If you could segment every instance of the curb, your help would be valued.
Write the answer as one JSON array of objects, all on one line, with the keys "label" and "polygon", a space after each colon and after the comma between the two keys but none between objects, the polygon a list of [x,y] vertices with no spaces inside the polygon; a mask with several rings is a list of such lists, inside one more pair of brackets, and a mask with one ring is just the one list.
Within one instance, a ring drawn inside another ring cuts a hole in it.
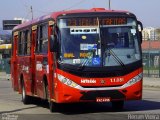
[{"label": "curb", "polygon": [[143,80],[143,87],[148,88],[160,88],[160,78],[152,78],[144,77]]},{"label": "curb", "polygon": [[0,74],[0,80],[3,79],[10,80],[11,75],[9,74]]},{"label": "curb", "polygon": [[144,88],[160,88],[160,86],[156,85],[143,85]]}]

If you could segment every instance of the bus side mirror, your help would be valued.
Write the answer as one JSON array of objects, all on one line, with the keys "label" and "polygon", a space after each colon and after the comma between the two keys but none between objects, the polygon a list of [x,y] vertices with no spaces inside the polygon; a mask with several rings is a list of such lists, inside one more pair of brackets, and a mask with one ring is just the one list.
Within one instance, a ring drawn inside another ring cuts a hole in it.
[{"label": "bus side mirror", "polygon": [[138,22],[138,28],[140,40],[141,44],[142,43],[143,35],[142,37],[143,26],[141,22],[140,21],[136,21]]},{"label": "bus side mirror", "polygon": [[57,52],[58,47],[56,46],[58,46],[57,41],[57,39],[55,35],[51,35],[50,38],[50,51],[53,52]]}]

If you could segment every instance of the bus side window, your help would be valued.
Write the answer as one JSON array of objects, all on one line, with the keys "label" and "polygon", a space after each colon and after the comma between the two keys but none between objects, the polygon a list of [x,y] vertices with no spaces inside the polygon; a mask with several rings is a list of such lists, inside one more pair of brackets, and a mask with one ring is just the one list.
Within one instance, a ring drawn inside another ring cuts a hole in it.
[{"label": "bus side window", "polygon": [[27,55],[30,55],[31,53],[31,31],[28,31],[27,38]]},{"label": "bus side window", "polygon": [[39,27],[38,25],[36,32],[36,53],[39,53]]},{"label": "bus side window", "polygon": [[18,48],[18,55],[22,54],[20,53],[21,51],[21,32],[19,32],[18,43],[17,41],[18,46],[17,44]]},{"label": "bus side window", "polygon": [[31,53],[31,36],[29,35],[31,35],[29,30],[26,30],[25,33],[24,39],[25,37],[24,46],[24,54],[26,55],[30,55]]},{"label": "bus side window", "polygon": [[42,32],[43,36],[42,47],[42,53],[48,53],[48,24],[45,24],[43,27]]},{"label": "bus side window", "polygon": [[38,37],[38,42],[39,44],[38,45],[39,49],[39,53],[43,53],[44,54],[48,53],[48,24],[42,24],[39,28],[39,32],[38,30],[39,36],[38,35],[39,39]]},{"label": "bus side window", "polygon": [[43,37],[43,33],[42,35],[43,31],[42,33],[43,28],[42,30],[43,26],[41,24],[39,32],[39,38],[40,36],[39,41],[39,52],[42,53],[42,47]]},{"label": "bus side window", "polygon": [[23,42],[24,46],[24,55],[28,54],[27,53],[27,36],[28,30],[24,31],[24,44]]},{"label": "bus side window", "polygon": [[19,38],[18,41],[18,55],[23,55],[24,51],[23,53],[24,50],[24,47],[23,42],[24,44],[23,40],[24,42],[24,33],[25,32],[21,31],[18,38]]}]

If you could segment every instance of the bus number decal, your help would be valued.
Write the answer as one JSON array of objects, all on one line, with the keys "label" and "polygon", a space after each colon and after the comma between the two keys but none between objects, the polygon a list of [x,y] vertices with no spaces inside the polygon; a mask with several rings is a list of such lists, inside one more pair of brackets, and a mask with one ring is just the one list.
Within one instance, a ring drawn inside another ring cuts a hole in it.
[{"label": "bus number decal", "polygon": [[36,67],[37,72],[38,71],[42,71],[42,64],[39,62],[37,62]]},{"label": "bus number decal", "polygon": [[29,73],[29,67],[24,65],[22,66],[22,70],[26,72],[27,73]]}]

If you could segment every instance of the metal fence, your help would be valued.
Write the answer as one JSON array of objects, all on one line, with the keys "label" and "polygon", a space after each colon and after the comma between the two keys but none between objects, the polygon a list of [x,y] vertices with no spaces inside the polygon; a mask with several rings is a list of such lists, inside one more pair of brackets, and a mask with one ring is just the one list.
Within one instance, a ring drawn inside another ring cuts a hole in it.
[{"label": "metal fence", "polygon": [[143,52],[143,72],[145,77],[157,77],[158,78],[159,77],[160,79],[160,51],[147,51],[149,52],[145,51],[147,52]]},{"label": "metal fence", "polygon": [[5,59],[0,59],[0,73],[2,71],[7,73],[5,74],[10,74],[10,64],[8,63],[8,59],[7,58]]},{"label": "metal fence", "polygon": [[[155,77],[160,78],[160,51],[156,52],[152,52],[154,51],[147,53],[149,52],[144,51],[146,52],[143,52],[143,73],[145,77]],[[0,59],[0,72],[3,71],[7,73],[8,74],[10,74],[10,65],[8,63],[8,59]]]}]

